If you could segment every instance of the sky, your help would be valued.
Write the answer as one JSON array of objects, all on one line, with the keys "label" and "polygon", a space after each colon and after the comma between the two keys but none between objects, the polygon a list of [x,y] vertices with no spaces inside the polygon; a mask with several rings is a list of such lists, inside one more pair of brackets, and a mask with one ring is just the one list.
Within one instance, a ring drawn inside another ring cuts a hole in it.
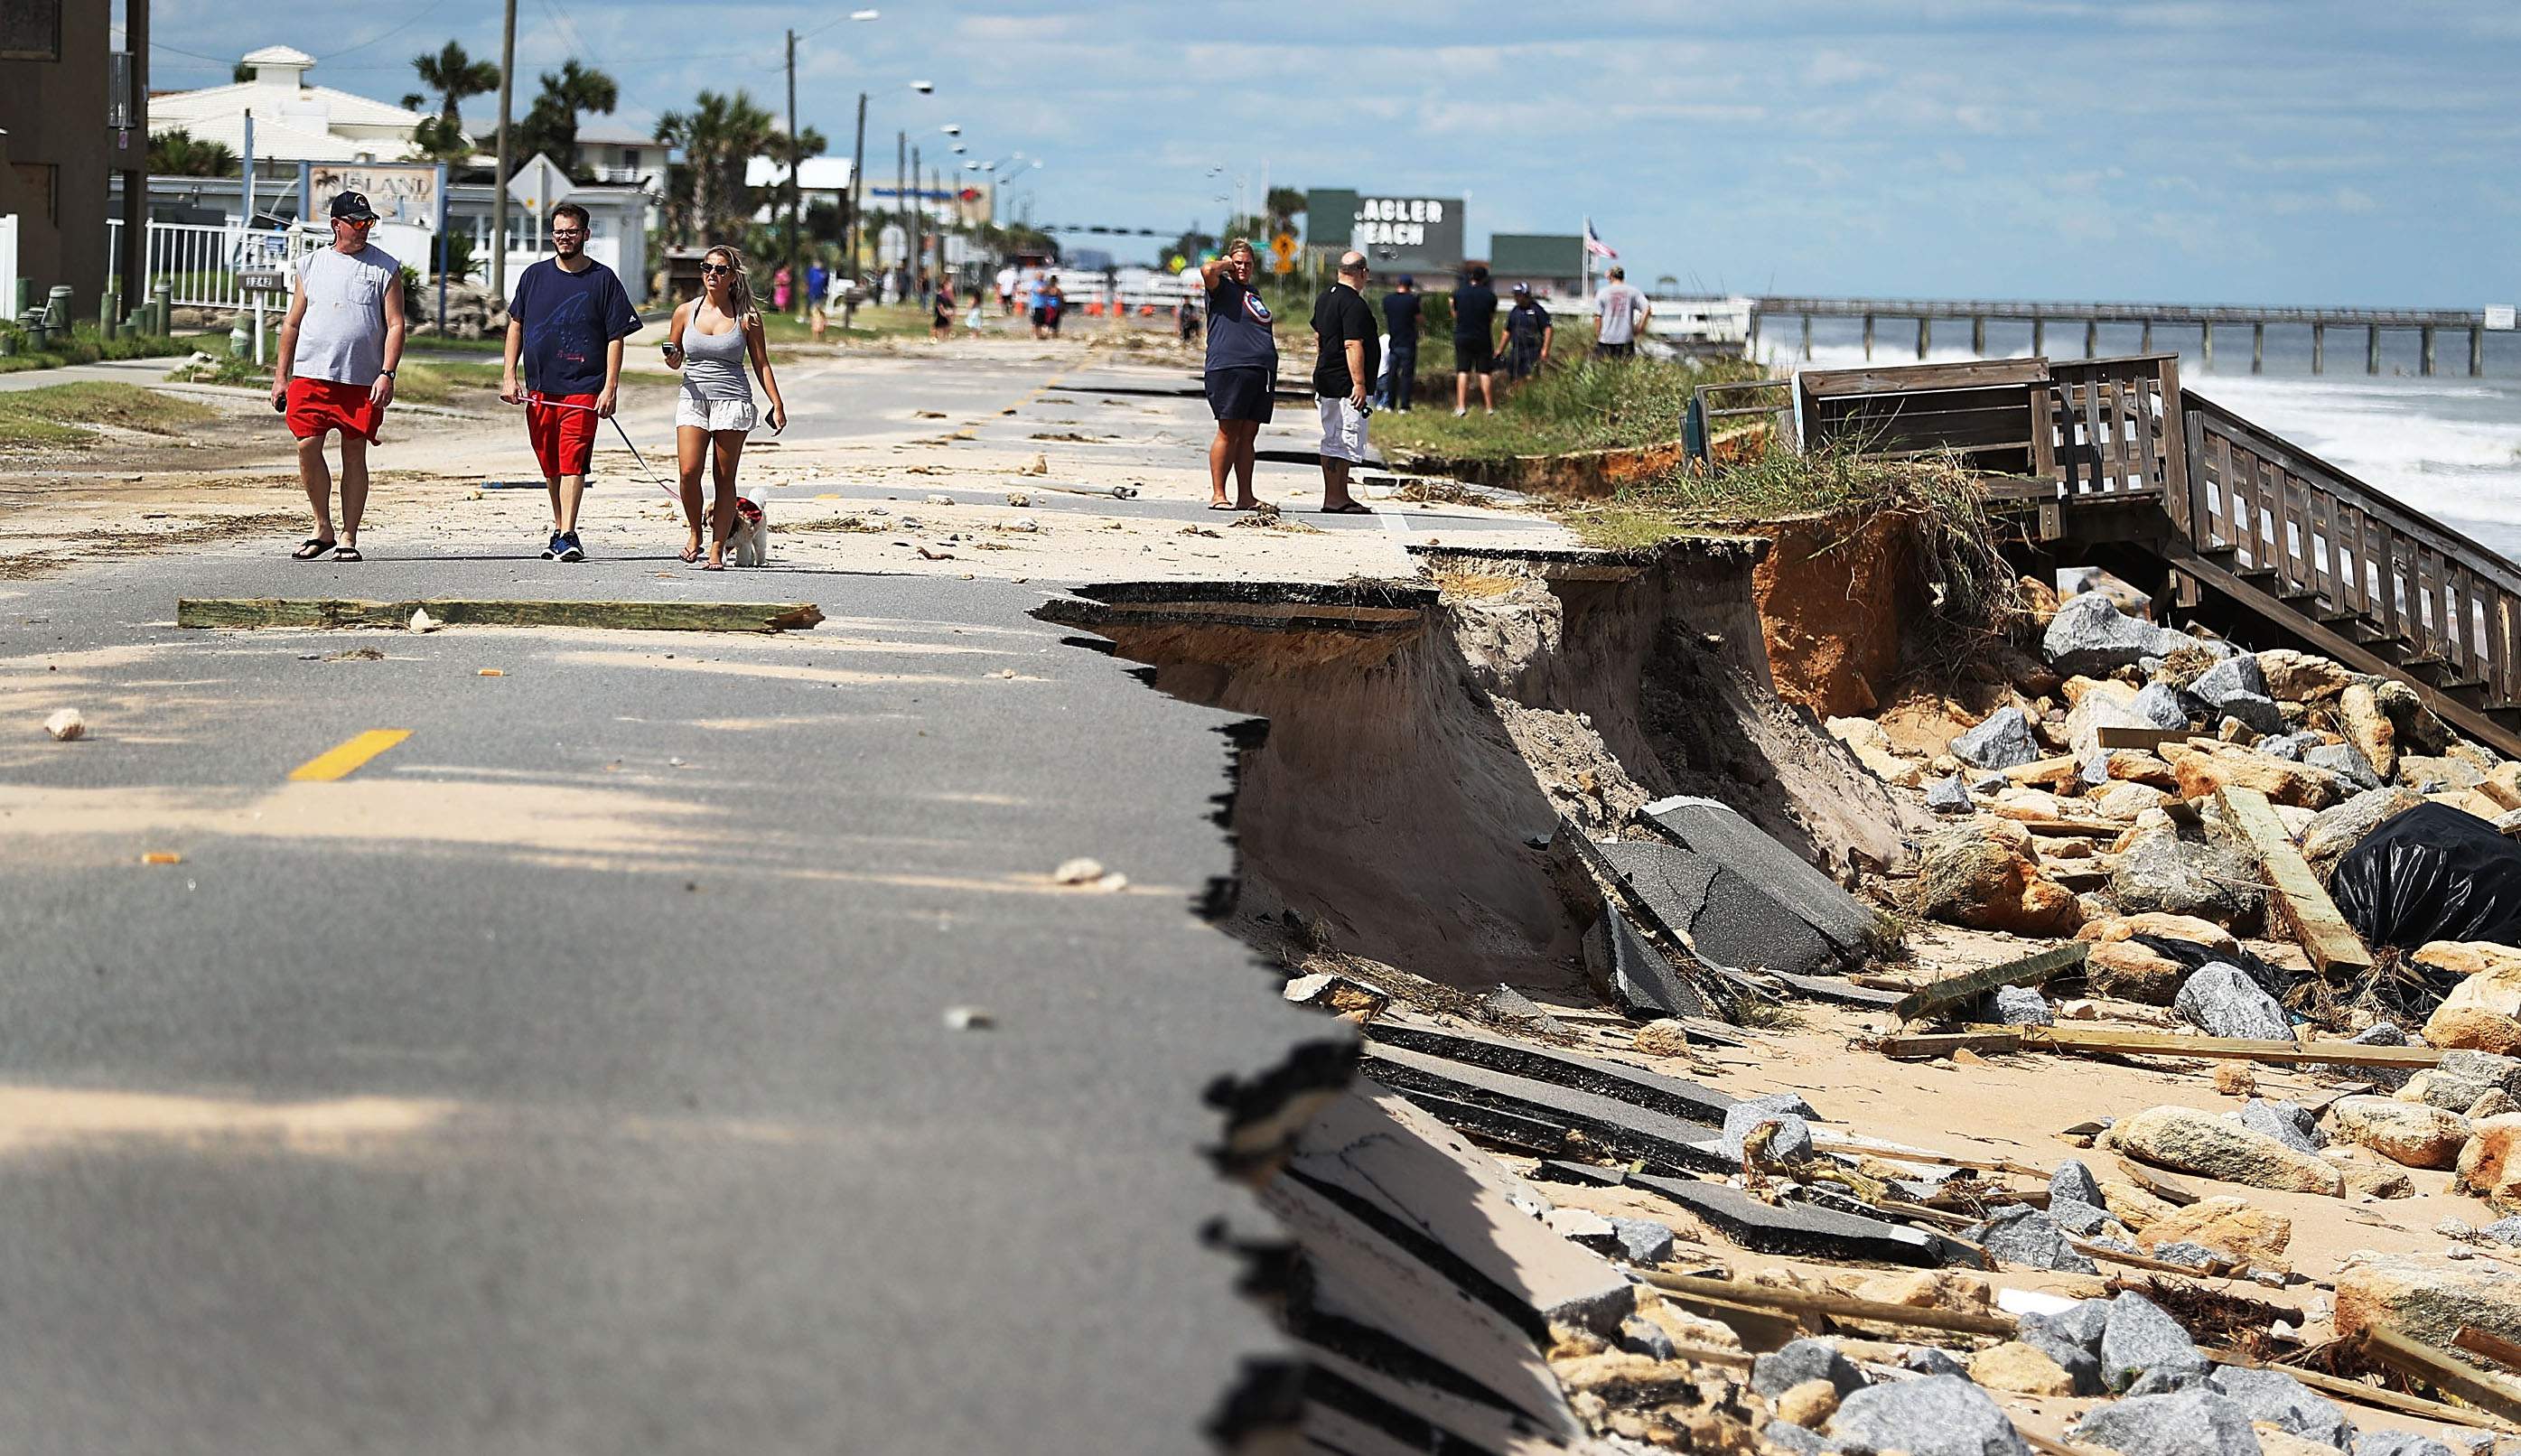
[{"label": "sky", "polygon": [[[1474,256],[1492,232],[1576,232],[1586,215],[1641,283],[1669,276],[1687,291],[1864,296],[2470,307],[2521,297],[2521,0],[1592,0],[1580,6],[1493,0],[1209,0],[1205,3],[870,0],[880,19],[854,23],[843,5],[702,0],[518,0],[519,115],[537,72],[574,56],[621,82],[620,120],[644,127],[702,89],[745,89],[776,113],[784,109],[783,31],[798,29],[801,120],[847,150],[858,92],[868,93],[869,177],[891,178],[896,130],[941,154],[956,123],[975,158],[1043,158],[1001,205],[1043,223],[1215,230],[1238,184],[1257,201],[1264,184],[1462,198]],[[310,80],[390,100],[419,87],[407,60],[455,37],[479,59],[498,57],[500,0],[405,0],[391,7],[294,7],[270,23],[229,0],[154,0],[156,88],[224,83],[232,58],[277,41],[318,57]]]}]

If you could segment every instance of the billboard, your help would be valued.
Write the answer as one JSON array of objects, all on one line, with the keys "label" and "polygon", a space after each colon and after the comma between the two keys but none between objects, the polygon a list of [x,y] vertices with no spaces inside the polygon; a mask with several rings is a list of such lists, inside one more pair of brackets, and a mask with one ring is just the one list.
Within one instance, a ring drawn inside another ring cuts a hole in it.
[{"label": "billboard", "polygon": [[437,224],[443,165],[434,162],[377,163],[301,162],[302,216],[321,222],[333,196],[345,190],[364,194],[383,224],[434,230]]},{"label": "billboard", "polygon": [[1387,192],[1363,192],[1342,189],[1314,189],[1307,193],[1307,244],[1323,249],[1354,249],[1365,253],[1377,273],[1412,271],[1458,272],[1465,254],[1462,200]]}]

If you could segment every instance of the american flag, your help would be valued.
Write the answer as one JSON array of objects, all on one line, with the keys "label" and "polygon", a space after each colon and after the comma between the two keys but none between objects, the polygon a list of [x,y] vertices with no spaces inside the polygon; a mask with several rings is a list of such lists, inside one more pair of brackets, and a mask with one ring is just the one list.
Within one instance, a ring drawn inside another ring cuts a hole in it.
[{"label": "american flag", "polygon": [[1616,259],[1619,255],[1617,251],[1601,241],[1587,217],[1583,226],[1583,245],[1587,253],[1596,256]]}]

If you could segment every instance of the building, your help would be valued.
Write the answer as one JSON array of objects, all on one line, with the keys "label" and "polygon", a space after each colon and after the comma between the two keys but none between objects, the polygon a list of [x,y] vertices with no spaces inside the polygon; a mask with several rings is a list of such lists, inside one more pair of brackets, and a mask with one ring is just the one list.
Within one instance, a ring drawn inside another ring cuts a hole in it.
[{"label": "building", "polygon": [[413,136],[426,114],[330,87],[307,83],[306,72],[316,66],[314,58],[285,45],[254,50],[242,59],[252,73],[248,81],[190,91],[170,92],[151,99],[151,124],[160,131],[181,129],[197,140],[217,142],[242,158],[247,152],[246,117],[252,116],[252,152],[259,171],[269,163],[273,174],[294,176],[297,162],[370,162],[403,160],[420,155]]},{"label": "building", "polygon": [[[597,184],[636,186],[662,200],[667,186],[666,173],[672,159],[670,148],[648,133],[608,117],[581,118],[575,134],[575,157],[570,164],[573,175],[587,176]],[[495,119],[487,131],[473,132],[478,144],[482,137],[495,138]]]},{"label": "building", "polygon": [[[849,191],[852,162],[848,158],[821,157],[805,159],[799,169],[798,186],[802,210],[809,212],[818,205],[845,206]],[[757,156],[747,160],[745,186],[756,190],[762,201],[755,219],[766,223],[787,215],[787,165],[771,159]]]},{"label": "building", "polygon": [[1411,274],[1422,288],[1449,288],[1466,267],[1463,201],[1403,194],[1360,192],[1352,189],[1313,188],[1307,192],[1305,246],[1326,255],[1353,248],[1366,255],[1375,275]]},{"label": "building", "polygon": [[[110,5],[101,0],[8,0],[0,6],[0,317],[18,318],[21,291],[37,299],[55,284],[69,286],[74,313],[94,317],[109,277],[109,181],[117,176],[137,176],[146,164],[149,120],[146,82],[148,0],[126,0],[126,23],[134,51],[114,51]],[[136,246],[112,262],[113,271],[136,279],[140,266]]]},{"label": "building", "polygon": [[1581,237],[1575,235],[1492,235],[1490,265],[1493,284],[1502,293],[1518,283],[1529,284],[1536,296],[1583,301],[1584,254]]}]

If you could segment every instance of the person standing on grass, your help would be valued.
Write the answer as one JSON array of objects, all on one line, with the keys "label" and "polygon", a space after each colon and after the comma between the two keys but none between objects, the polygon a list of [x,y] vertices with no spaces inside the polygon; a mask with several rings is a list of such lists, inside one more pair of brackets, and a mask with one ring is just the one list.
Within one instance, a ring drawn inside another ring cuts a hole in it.
[{"label": "person standing on grass", "polygon": [[1376,377],[1379,345],[1373,311],[1361,295],[1369,273],[1364,254],[1352,250],[1341,255],[1336,280],[1318,296],[1310,322],[1319,345],[1313,383],[1322,433],[1320,452],[1324,482],[1324,514],[1372,514],[1350,495],[1351,469],[1365,460],[1368,383]]},{"label": "person standing on grass", "polygon": [[[1251,285],[1257,264],[1250,241],[1235,238],[1220,256],[1200,267],[1209,317],[1204,390],[1218,428],[1210,449],[1212,487],[1211,510],[1255,510],[1260,504],[1254,488],[1258,430],[1271,420],[1277,356],[1271,311]],[[1226,481],[1231,473],[1238,486],[1233,502],[1227,500]]]},{"label": "person standing on grass", "polygon": [[1387,368],[1390,379],[1383,392],[1394,412],[1404,413],[1410,410],[1414,387],[1420,321],[1423,298],[1416,291],[1412,275],[1399,276],[1396,292],[1385,296],[1381,305],[1390,341]]},{"label": "person standing on grass", "polygon": [[707,570],[724,569],[723,552],[739,509],[736,476],[746,438],[759,418],[744,368],[749,357],[771,403],[767,418],[774,434],[782,431],[788,418],[767,353],[765,332],[739,250],[721,245],[708,250],[702,267],[703,296],[675,309],[665,347],[665,363],[683,375],[675,416],[680,489],[689,536],[681,558],[688,565],[701,557],[703,523],[700,482],[705,453],[711,470],[713,493],[707,521],[709,530]]},{"label": "person standing on grass", "polygon": [[805,303],[809,313],[811,339],[816,343],[823,342],[828,323],[826,296],[831,277],[830,271],[818,255],[807,267]]},{"label": "person standing on grass", "polygon": [[1532,378],[1546,361],[1554,336],[1554,321],[1546,308],[1535,299],[1528,283],[1516,283],[1512,290],[1513,302],[1505,321],[1507,374],[1511,382]]},{"label": "person standing on grass", "polygon": [[1012,316],[1015,311],[1015,297],[1019,272],[1012,263],[1002,264],[995,277],[996,290],[1001,306],[1002,316]]},{"label": "person standing on grass", "polygon": [[953,327],[953,297],[949,281],[940,280],[932,301],[932,341],[944,341],[951,340]]},{"label": "person standing on grass", "polygon": [[528,435],[553,504],[553,525],[543,558],[569,562],[584,560],[576,523],[598,421],[613,416],[618,401],[624,339],[641,325],[618,275],[584,253],[590,219],[584,207],[565,202],[552,209],[551,234],[554,255],[531,264],[520,277],[510,308],[500,392],[502,401],[526,404]]},{"label": "person standing on grass", "polygon": [[1485,413],[1494,414],[1492,375],[1495,367],[1494,324],[1499,304],[1485,266],[1473,265],[1466,281],[1453,292],[1456,402],[1455,417],[1466,417],[1469,382],[1476,375]]},{"label": "person standing on grass", "polygon": [[[298,468],[316,529],[292,555],[308,562],[334,552],[341,561],[364,560],[356,544],[368,488],[367,447],[377,441],[383,414],[390,402],[406,331],[398,261],[367,241],[378,217],[362,194],[345,190],[331,201],[332,247],[306,255],[297,264],[292,301],[281,330],[271,397],[298,442]],[[324,452],[325,434],[338,431],[341,437],[342,530],[337,542],[332,523],[332,481]]]},{"label": "person standing on grass", "polygon": [[1635,340],[1651,316],[1651,305],[1643,294],[1625,282],[1625,268],[1616,264],[1609,269],[1607,283],[1596,297],[1595,350],[1598,356],[1616,358],[1633,357],[1635,350]]}]

